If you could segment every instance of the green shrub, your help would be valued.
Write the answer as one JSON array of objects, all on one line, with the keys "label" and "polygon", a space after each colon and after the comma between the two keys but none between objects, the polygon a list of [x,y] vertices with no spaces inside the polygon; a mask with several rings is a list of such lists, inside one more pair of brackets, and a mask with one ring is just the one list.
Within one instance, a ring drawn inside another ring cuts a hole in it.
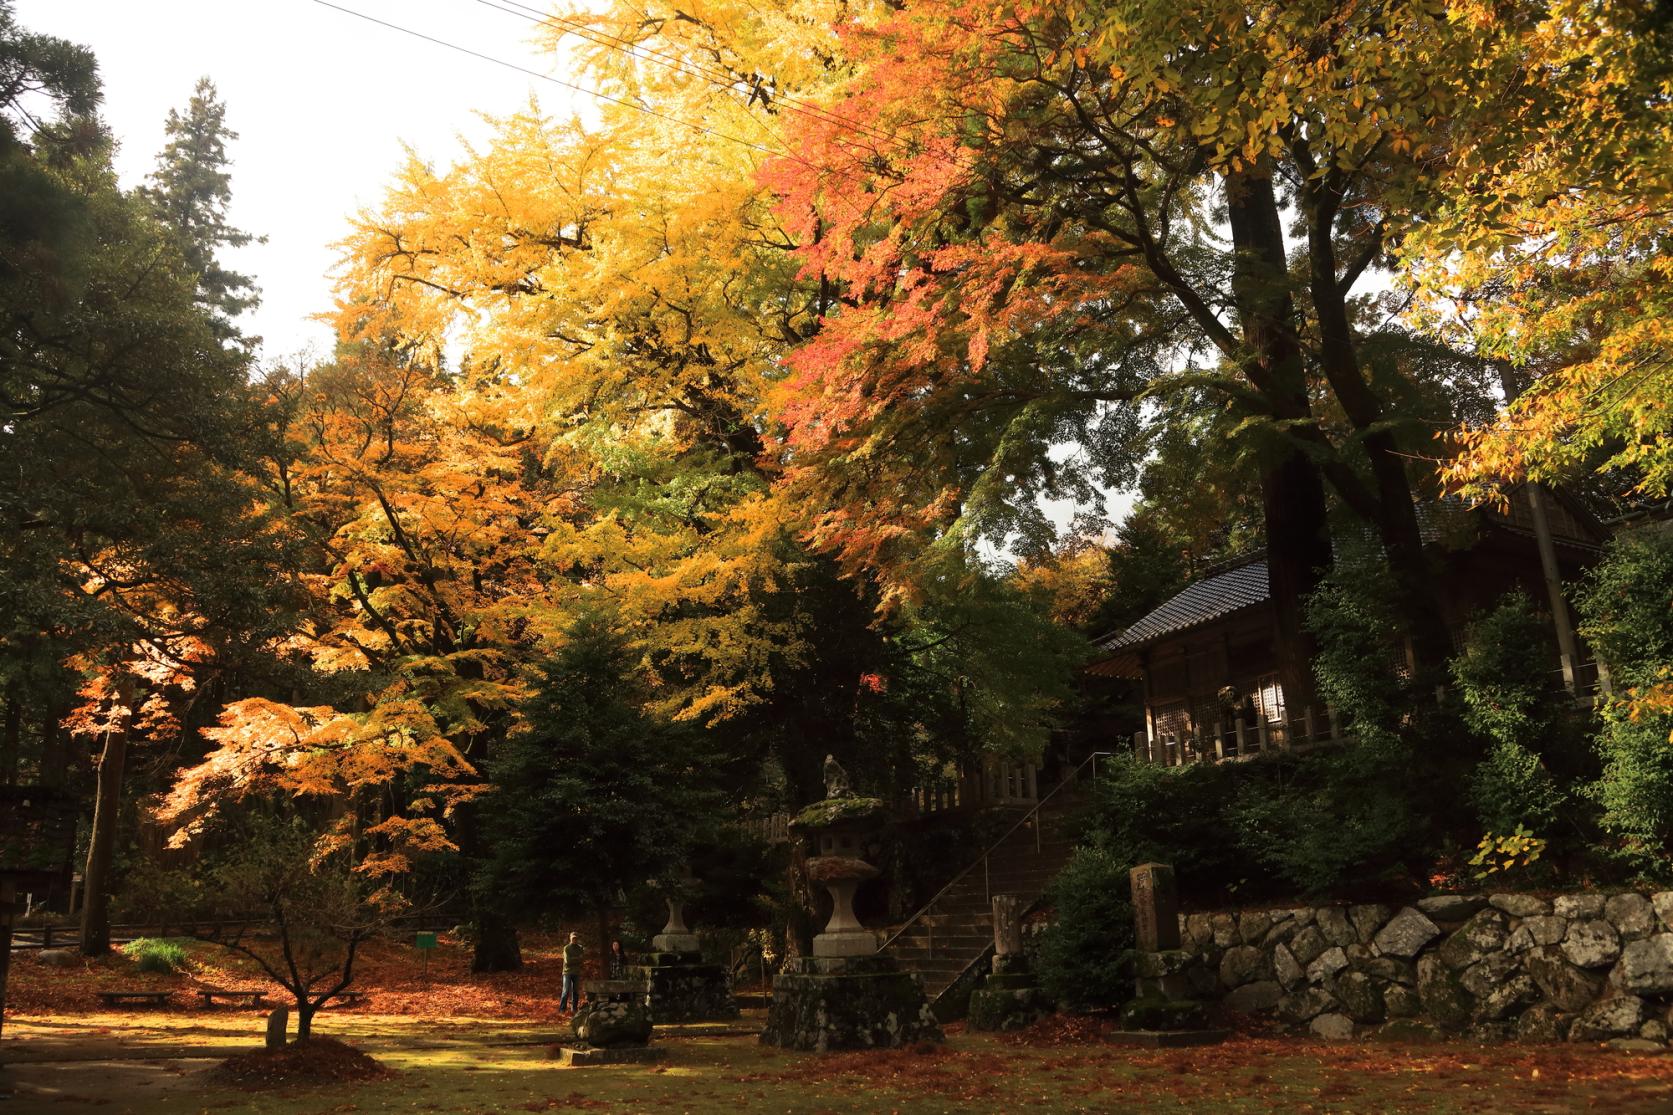
[{"label": "green shrub", "polygon": [[1550,676],[1550,646],[1553,638],[1548,621],[1537,615],[1527,597],[1513,593],[1467,626],[1463,651],[1449,664],[1462,704],[1464,723],[1472,730],[1497,743],[1533,748],[1549,727],[1553,705],[1546,681]]},{"label": "green shrub", "polygon": [[1130,865],[1102,847],[1084,846],[1077,849],[1068,864],[1053,883],[1048,895],[1056,911],[1056,921],[1043,935],[1039,951],[1040,982],[1059,1003],[1078,1008],[1114,1006],[1132,997],[1132,971],[1125,952],[1133,947],[1134,936],[1129,877]]},{"label": "green shrub", "polygon": [[1392,602],[1397,598],[1393,578],[1380,554],[1345,545],[1333,569],[1307,599],[1305,625],[1318,641],[1313,666],[1320,697],[1343,716],[1360,739],[1378,742],[1393,740],[1414,703],[1408,681],[1401,675],[1399,641],[1405,633],[1401,616]]},{"label": "green shrub", "polygon": [[1591,787],[1592,795],[1602,809],[1599,825],[1618,840],[1613,853],[1633,870],[1660,879],[1673,874],[1673,753],[1669,740],[1673,717],[1644,717],[1635,720],[1617,707],[1608,708],[1597,744],[1604,764],[1601,778]]},{"label": "green shrub", "polygon": [[1318,751],[1249,778],[1240,786],[1229,811],[1229,826],[1241,851],[1267,870],[1275,880],[1308,893],[1319,893],[1388,873],[1420,849],[1423,825],[1410,783],[1411,751],[1400,739],[1373,734]]},{"label": "green shrub", "polygon": [[1247,767],[1207,763],[1173,767],[1141,762],[1129,755],[1101,765],[1084,823],[1083,840],[1107,851],[1119,863],[1165,862],[1174,866],[1182,891],[1207,902],[1223,901],[1244,882],[1248,866],[1246,858],[1227,837],[1225,814],[1241,777],[1247,777]]},{"label": "green shrub", "polygon": [[1580,632],[1599,659],[1607,663],[1616,687],[1653,686],[1673,663],[1673,533],[1663,531],[1655,533],[1641,532],[1612,540],[1602,561],[1582,579],[1576,599]]},{"label": "green shrub", "polygon": [[1588,792],[1601,808],[1600,827],[1616,840],[1609,851],[1632,870],[1658,879],[1673,876],[1673,716],[1650,705],[1635,707],[1635,688],[1655,686],[1673,665],[1673,534],[1641,532],[1612,540],[1604,558],[1583,580],[1576,598],[1581,633],[1609,669],[1618,691],[1604,706],[1596,744],[1603,771]]},{"label": "green shrub", "polygon": [[186,950],[180,943],[165,939],[138,938],[122,946],[121,951],[126,957],[135,962],[140,972],[170,974],[186,971],[188,958]]},{"label": "green shrub", "polygon": [[1547,832],[1557,820],[1568,798],[1537,755],[1514,740],[1495,743],[1487,757],[1475,768],[1471,778],[1470,797],[1483,830],[1489,833],[1510,833],[1523,828],[1535,833]]}]

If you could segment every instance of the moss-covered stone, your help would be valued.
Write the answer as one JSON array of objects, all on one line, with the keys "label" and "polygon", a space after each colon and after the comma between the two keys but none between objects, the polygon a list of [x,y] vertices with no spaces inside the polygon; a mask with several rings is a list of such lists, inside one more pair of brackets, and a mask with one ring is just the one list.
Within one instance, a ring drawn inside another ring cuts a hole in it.
[{"label": "moss-covered stone", "polygon": [[969,1002],[967,1020],[971,1030],[992,1032],[1014,1030],[1023,1028],[1051,1012],[1051,1003],[1044,991],[1037,987],[997,987],[990,983],[972,993]]},{"label": "moss-covered stone", "polygon": [[641,1004],[630,1001],[602,1001],[587,1004],[576,1015],[571,1024],[575,1037],[582,1045],[599,1047],[642,1046],[648,1042],[652,1032],[652,1017]]},{"label": "moss-covered stone", "polygon": [[1180,1030],[1201,1029],[1206,1026],[1206,1010],[1200,1003],[1147,995],[1129,1001],[1120,1011],[1121,1028],[1131,1030]]},{"label": "moss-covered stone", "polygon": [[1418,990],[1424,1015],[1430,1020],[1450,1029],[1460,1030],[1471,1021],[1475,1006],[1473,998],[1462,984],[1457,974],[1436,956],[1423,956],[1418,963]]},{"label": "moss-covered stone", "polygon": [[924,1041],[942,1041],[941,1028],[929,1006],[917,975],[900,970],[890,957],[832,959],[808,958],[796,961],[775,978],[772,1003],[761,1043],[802,1051],[821,1052],[846,1049],[893,1048]]},{"label": "moss-covered stone", "polygon": [[789,823],[791,829],[804,832],[817,832],[843,824],[856,824],[877,819],[886,812],[885,803],[879,798],[853,796],[829,798],[813,803],[797,814]]},{"label": "moss-covered stone", "polygon": [[[653,964],[642,969],[645,979],[645,1003],[656,1023],[729,1020],[738,1017],[739,1011],[731,993],[726,974],[722,966],[691,962],[690,955],[684,955],[685,962]],[[658,954],[659,958],[677,957],[683,954]]]}]

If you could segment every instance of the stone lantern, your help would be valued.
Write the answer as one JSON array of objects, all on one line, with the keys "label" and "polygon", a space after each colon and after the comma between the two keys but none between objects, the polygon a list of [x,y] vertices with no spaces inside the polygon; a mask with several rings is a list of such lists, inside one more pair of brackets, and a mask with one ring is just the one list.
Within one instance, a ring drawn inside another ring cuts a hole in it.
[{"label": "stone lantern", "polygon": [[863,858],[866,838],[880,829],[888,814],[882,800],[855,795],[842,768],[829,756],[826,761],[827,797],[804,810],[791,821],[791,832],[813,840],[819,853],[806,861],[807,876],[830,893],[833,909],[825,928],[813,938],[813,955],[792,961],[774,978],[774,993],[761,1042],[806,1051],[894,1047],[926,1040],[941,1040],[941,1031],[915,974],[901,971],[894,958],[878,954],[876,935],[861,924],[854,911],[854,898],[861,885],[881,872]]},{"label": "stone lantern", "polygon": [[723,966],[704,962],[699,938],[686,924],[685,909],[698,887],[698,881],[687,869],[677,879],[656,884],[668,908],[668,918],[661,932],[652,938],[652,950],[641,969],[644,1003],[656,1023],[726,1020],[737,1017],[739,1012],[731,992],[729,975]]}]

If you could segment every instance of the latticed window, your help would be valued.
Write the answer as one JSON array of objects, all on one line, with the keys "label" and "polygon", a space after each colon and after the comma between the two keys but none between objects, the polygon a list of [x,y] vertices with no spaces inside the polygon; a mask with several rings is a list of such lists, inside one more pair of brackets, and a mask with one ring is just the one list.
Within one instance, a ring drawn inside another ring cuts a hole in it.
[{"label": "latticed window", "polygon": [[1282,689],[1276,673],[1270,673],[1256,680],[1249,695],[1257,717],[1269,723],[1281,723],[1284,716],[1284,699]]}]

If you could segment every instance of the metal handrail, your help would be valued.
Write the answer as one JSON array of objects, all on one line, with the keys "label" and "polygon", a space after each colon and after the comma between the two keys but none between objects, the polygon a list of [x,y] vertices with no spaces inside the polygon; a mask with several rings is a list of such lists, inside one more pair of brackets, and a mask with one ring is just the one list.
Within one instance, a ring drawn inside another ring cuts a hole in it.
[{"label": "metal handrail", "polygon": [[[883,952],[915,924],[930,913],[938,902],[978,866],[982,866],[985,872],[989,856],[1032,819],[1036,819],[1042,807],[1062,790],[1076,780],[1081,771],[1090,764],[1096,778],[1096,761],[1100,758],[1114,758],[1114,752],[1101,751],[1092,753],[1072,770],[1059,784],[1038,800],[1032,808],[999,838],[984,850],[979,857],[956,875],[930,900],[880,945],[877,952]],[[1039,851],[1039,830],[1036,824],[1036,851]]]}]

